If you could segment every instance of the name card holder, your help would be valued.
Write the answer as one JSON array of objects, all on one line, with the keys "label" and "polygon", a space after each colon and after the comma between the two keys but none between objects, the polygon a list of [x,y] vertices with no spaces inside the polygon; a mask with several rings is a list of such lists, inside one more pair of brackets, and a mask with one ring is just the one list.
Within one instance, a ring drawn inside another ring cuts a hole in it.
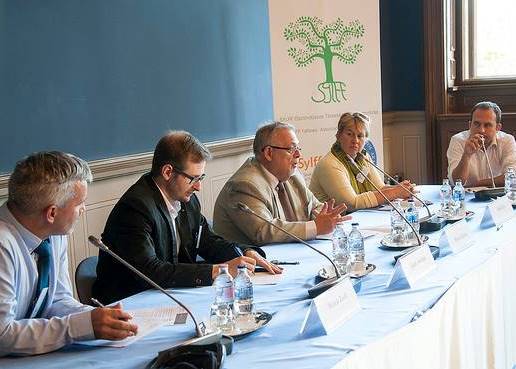
[{"label": "name card holder", "polygon": [[355,291],[349,278],[345,278],[342,282],[324,292],[312,300],[308,311],[306,315],[299,333],[302,335],[313,334],[328,334],[336,329],[346,321],[355,313],[360,309],[358,299]]},{"label": "name card holder", "polygon": [[443,248],[447,247],[454,253],[458,253],[474,245],[475,241],[471,236],[471,232],[468,224],[465,219],[460,221],[444,229],[444,230],[441,234],[439,241],[439,247]]},{"label": "name card holder", "polygon": [[485,212],[480,224],[481,228],[488,228],[494,225],[498,227],[502,226],[503,223],[512,218],[514,214],[511,202],[505,195],[495,200],[487,205]]},{"label": "name card holder", "polygon": [[406,284],[410,288],[414,287],[415,283],[435,268],[435,261],[427,244],[415,247],[410,251],[398,258],[391,275],[386,284],[388,289],[396,284]]}]

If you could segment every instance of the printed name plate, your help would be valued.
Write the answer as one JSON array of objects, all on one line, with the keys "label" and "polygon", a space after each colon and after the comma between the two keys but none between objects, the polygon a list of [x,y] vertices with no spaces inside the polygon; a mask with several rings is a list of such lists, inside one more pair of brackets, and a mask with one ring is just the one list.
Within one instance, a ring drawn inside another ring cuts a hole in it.
[{"label": "printed name plate", "polygon": [[406,282],[411,289],[418,280],[422,278],[432,270],[434,269],[435,263],[428,245],[424,245],[415,247],[410,251],[398,258],[392,273],[385,286],[389,288],[395,284]]},{"label": "printed name plate", "polygon": [[481,222],[481,228],[488,228],[494,225],[498,227],[511,218],[514,214],[511,202],[505,195],[488,204]]},{"label": "printed name plate", "polygon": [[346,278],[345,280],[316,297],[312,300],[308,311],[303,322],[300,332],[301,335],[322,331],[323,334],[328,334],[333,331],[350,318],[354,313],[360,309],[356,293],[349,278]]},{"label": "printed name plate", "polygon": [[439,246],[443,248],[445,247],[449,247],[453,253],[457,253],[470,247],[475,243],[474,239],[471,236],[471,232],[467,223],[465,219],[464,219],[444,229],[439,240]]}]

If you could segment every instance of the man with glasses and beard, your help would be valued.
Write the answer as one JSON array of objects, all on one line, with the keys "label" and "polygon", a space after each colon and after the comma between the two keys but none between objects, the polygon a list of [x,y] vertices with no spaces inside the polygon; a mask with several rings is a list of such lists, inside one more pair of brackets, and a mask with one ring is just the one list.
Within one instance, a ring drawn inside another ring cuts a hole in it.
[{"label": "man with glasses and beard", "polygon": [[323,203],[319,202],[308,188],[301,174],[297,169],[301,154],[298,140],[293,126],[278,121],[262,126],[256,133],[253,145],[254,157],[249,158],[225,184],[216,201],[214,212],[214,231],[229,240],[259,245],[278,242],[291,242],[295,240],[255,216],[239,210],[237,204],[241,202],[257,213],[303,240],[313,239],[318,235],[331,233],[339,222],[349,219],[350,217],[341,215],[346,209],[345,203],[334,207],[334,200]]},{"label": "man with glasses and beard", "polygon": [[[211,285],[219,270],[216,264],[227,263],[231,274],[236,275],[238,265],[242,264],[252,271],[256,265],[260,265],[272,273],[281,273],[280,269],[266,260],[263,251],[258,248],[229,242],[213,233],[205,218],[201,213],[200,204],[195,192],[200,191],[206,163],[212,157],[206,147],[188,132],[174,131],[162,137],[155,148],[151,172],[141,177],[121,198],[109,216],[102,237],[103,242],[116,253],[164,288],[204,286]],[[151,287],[106,253],[100,251],[97,269],[97,279],[93,287],[93,295],[103,303],[109,303],[137,293]],[[197,256],[202,257],[207,263],[197,263]]]}]

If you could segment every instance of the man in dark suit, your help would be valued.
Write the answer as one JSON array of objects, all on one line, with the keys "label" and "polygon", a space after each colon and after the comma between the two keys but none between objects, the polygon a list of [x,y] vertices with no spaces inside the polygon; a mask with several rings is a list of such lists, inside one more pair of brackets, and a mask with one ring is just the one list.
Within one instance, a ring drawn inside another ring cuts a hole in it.
[{"label": "man in dark suit", "polygon": [[[164,288],[202,286],[211,285],[218,272],[218,263],[225,263],[229,265],[230,274],[236,275],[238,265],[243,264],[252,271],[256,264],[262,266],[272,273],[281,273],[280,269],[266,260],[261,249],[227,241],[213,233],[205,218],[201,213],[199,200],[194,193],[200,190],[206,162],[212,157],[206,147],[188,132],[171,132],[160,139],[155,149],[151,172],[143,176],[126,192],[115,206],[109,216],[102,236],[103,242],[115,252]],[[97,279],[93,287],[93,295],[104,303],[109,303],[137,293],[151,287],[125,267],[104,252],[100,252],[97,268]],[[199,254],[207,263],[196,263]]]}]

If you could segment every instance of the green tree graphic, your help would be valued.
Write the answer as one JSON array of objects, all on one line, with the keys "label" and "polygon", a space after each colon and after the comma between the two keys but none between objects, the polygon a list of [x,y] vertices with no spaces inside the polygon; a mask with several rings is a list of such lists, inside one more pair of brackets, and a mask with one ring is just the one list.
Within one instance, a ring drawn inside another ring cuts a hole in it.
[{"label": "green tree graphic", "polygon": [[356,62],[358,55],[363,51],[363,46],[358,43],[351,44],[352,39],[357,39],[363,36],[365,32],[364,26],[357,20],[352,21],[346,26],[339,17],[335,22],[325,25],[319,17],[302,16],[285,28],[284,33],[285,40],[292,42],[298,40],[302,46],[301,48],[291,47],[288,50],[288,54],[294,61],[297,67],[305,67],[318,59],[323,59],[325,70],[325,81],[320,83],[317,88],[323,97],[316,99],[312,96],[311,99],[315,102],[340,102],[341,98],[346,100],[344,94],[346,85],[343,81],[334,81],[333,70],[333,62],[334,58],[347,64],[352,64]]}]

